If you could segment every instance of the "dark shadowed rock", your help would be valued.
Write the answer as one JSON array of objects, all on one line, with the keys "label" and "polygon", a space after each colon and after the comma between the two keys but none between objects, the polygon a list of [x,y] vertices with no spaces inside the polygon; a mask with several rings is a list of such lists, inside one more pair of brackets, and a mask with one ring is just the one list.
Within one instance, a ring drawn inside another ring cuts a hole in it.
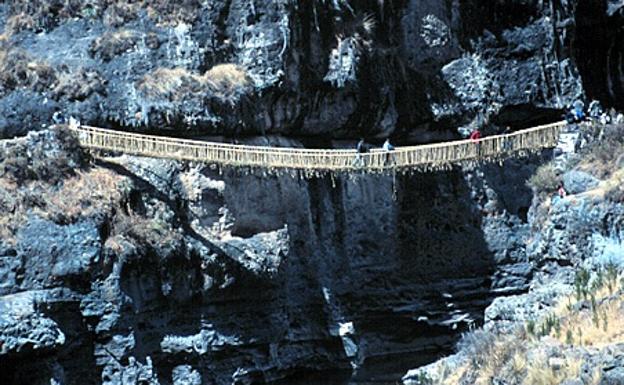
[{"label": "dark shadowed rock", "polygon": [[33,216],[18,234],[18,255],[23,259],[24,277],[21,284],[23,289],[31,289],[49,287],[60,282],[75,279],[85,279],[88,283],[90,270],[99,260],[100,255],[101,241],[97,227],[91,222],[85,222],[63,226]]}]

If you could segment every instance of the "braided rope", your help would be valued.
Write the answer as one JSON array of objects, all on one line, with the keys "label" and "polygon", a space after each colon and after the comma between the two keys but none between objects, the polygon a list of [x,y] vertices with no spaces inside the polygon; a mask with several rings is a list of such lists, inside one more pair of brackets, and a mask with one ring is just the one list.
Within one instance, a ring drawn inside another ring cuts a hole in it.
[{"label": "braided rope", "polygon": [[561,130],[567,122],[556,122],[507,134],[491,136],[480,139],[478,144],[470,140],[463,140],[422,145],[399,147],[390,152],[375,149],[367,153],[357,154],[355,149],[317,149],[283,148],[231,144],[139,134],[86,126],[80,126],[69,128],[75,131],[81,146],[85,148],[111,151],[142,156],[201,162],[224,167],[246,167],[273,170],[298,170],[308,174],[334,172],[354,172],[381,173],[389,171],[403,171],[411,169],[426,170],[446,169],[457,163],[498,160],[515,155],[521,155],[556,146]]}]

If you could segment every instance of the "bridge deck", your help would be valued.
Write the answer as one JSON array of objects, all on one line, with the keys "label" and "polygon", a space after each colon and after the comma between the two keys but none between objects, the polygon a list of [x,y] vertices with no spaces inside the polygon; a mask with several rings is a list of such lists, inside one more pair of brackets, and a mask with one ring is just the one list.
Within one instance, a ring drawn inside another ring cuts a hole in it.
[{"label": "bridge deck", "polygon": [[361,154],[362,160],[361,164],[355,164],[356,150],[282,148],[229,144],[131,133],[86,126],[81,126],[70,128],[76,132],[80,143],[84,148],[105,150],[143,156],[192,161],[214,164],[224,167],[248,167],[272,170],[288,169],[309,172],[357,172],[380,173],[393,170],[404,171],[412,169],[425,170],[444,168],[458,163],[500,159],[556,146],[561,130],[567,122],[558,122],[502,135],[489,136],[481,139],[478,145],[469,140],[463,140],[423,145],[399,147],[389,154],[381,149],[375,149],[368,153]]}]

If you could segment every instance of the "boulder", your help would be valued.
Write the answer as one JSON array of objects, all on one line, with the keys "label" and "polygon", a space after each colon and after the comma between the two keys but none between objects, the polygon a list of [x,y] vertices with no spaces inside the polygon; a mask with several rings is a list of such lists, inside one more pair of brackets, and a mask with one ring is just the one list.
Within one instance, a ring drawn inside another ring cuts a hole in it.
[{"label": "boulder", "polygon": [[563,180],[566,189],[569,194],[576,194],[584,192],[596,187],[600,182],[598,179],[589,174],[585,172],[576,170],[565,172],[563,176]]},{"label": "boulder", "polygon": [[173,385],[202,385],[202,382],[200,373],[192,368],[190,365],[181,365],[174,368],[172,373],[172,377]]},{"label": "boulder", "polygon": [[18,254],[23,260],[25,275],[22,285],[25,288],[38,288],[47,287],[54,282],[88,274],[90,267],[99,260],[101,249],[101,240],[97,226],[92,221],[85,221],[65,226],[57,224],[51,221],[36,217],[31,217],[26,225],[20,229],[17,236],[18,240],[17,250]]},{"label": "boulder", "polygon": [[36,309],[37,293],[31,291],[0,297],[0,361],[5,357],[10,357],[35,351],[43,351],[55,349],[63,345],[66,339],[56,322],[40,313]]}]

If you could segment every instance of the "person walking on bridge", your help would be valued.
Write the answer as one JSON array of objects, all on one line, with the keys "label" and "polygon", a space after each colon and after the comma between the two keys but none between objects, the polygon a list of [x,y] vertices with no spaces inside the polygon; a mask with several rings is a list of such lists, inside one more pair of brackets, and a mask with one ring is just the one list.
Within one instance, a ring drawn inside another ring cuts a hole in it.
[{"label": "person walking on bridge", "polygon": [[470,135],[470,139],[473,143],[477,143],[480,141],[481,137],[481,132],[477,129],[476,129],[472,131]]},{"label": "person walking on bridge", "polygon": [[482,136],[481,137],[481,133],[478,128],[475,128],[471,133],[469,139],[476,145],[476,149],[477,157],[481,158],[481,145],[480,141]]},{"label": "person walking on bridge", "polygon": [[506,127],[502,134],[506,136],[503,139],[503,143],[502,148],[503,146],[503,151],[509,151],[512,149],[512,145],[511,140],[508,136],[513,132],[510,126],[506,126]]},{"label": "person walking on bridge", "polygon": [[390,142],[389,138],[387,138],[383,144],[382,149],[386,154],[385,165],[394,164],[394,156],[390,153],[395,149],[393,145]]},{"label": "person walking on bridge", "polygon": [[363,138],[362,139],[361,137],[356,146],[356,157],[354,161],[354,166],[359,167],[363,167],[365,164],[364,159],[361,155],[368,152],[368,148]]}]

